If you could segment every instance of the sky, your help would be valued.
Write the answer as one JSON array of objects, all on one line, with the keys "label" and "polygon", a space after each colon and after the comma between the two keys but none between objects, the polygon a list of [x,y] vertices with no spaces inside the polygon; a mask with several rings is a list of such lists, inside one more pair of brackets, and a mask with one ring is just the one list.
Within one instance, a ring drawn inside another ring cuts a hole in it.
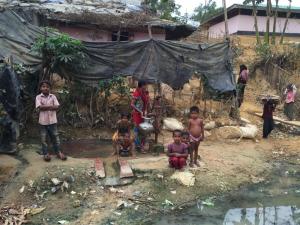
[{"label": "sky", "polygon": [[[205,0],[179,0],[175,0],[177,4],[181,5],[182,6],[180,10],[180,11],[183,16],[186,12],[190,15],[193,14],[194,8],[195,8],[202,3],[203,4],[205,4]],[[228,7],[234,4],[242,4],[244,0],[226,0],[226,3],[227,7]],[[295,6],[300,7],[300,0],[293,0],[292,2],[292,6]],[[279,0],[279,5],[288,5],[288,0]],[[222,0],[215,0],[218,6],[222,7]],[[274,2],[275,5],[275,0],[272,0],[272,4]],[[206,0],[207,1],[209,0]]]}]

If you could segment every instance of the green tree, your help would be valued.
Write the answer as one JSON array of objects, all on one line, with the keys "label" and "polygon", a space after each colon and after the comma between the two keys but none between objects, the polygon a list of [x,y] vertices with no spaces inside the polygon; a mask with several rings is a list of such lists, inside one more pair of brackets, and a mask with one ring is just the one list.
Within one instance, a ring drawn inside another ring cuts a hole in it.
[{"label": "green tree", "polygon": [[181,6],[175,3],[175,0],[145,0],[144,3],[147,7],[148,6],[151,11],[156,14],[160,16],[161,19],[164,19],[174,21],[180,21],[180,14],[179,10]]},{"label": "green tree", "polygon": [[287,11],[286,18],[282,34],[281,35],[280,44],[283,44],[284,35],[286,31],[287,26],[289,17],[291,16],[291,6],[292,0],[289,0],[288,13]]},{"label": "green tree", "polygon": [[205,4],[202,4],[202,3],[197,7],[196,7],[194,11],[194,16],[193,14],[192,18],[194,21],[199,21],[200,23],[210,18],[216,14],[220,12],[222,12],[222,7],[217,7],[217,5],[215,1],[213,0],[207,0],[209,1]]},{"label": "green tree", "polygon": [[34,51],[41,55],[43,62],[43,68],[42,73],[40,79],[49,79],[50,75],[54,72],[61,67],[68,68],[84,68],[86,64],[86,55],[83,50],[83,46],[80,40],[76,40],[65,34],[57,33],[52,30],[53,29],[46,28],[45,35],[39,37],[35,42],[32,47],[32,51]]},{"label": "green tree", "polygon": [[256,34],[257,44],[260,45],[261,45],[261,42],[258,28],[257,17],[257,6],[263,2],[265,0],[246,0],[242,3],[246,5],[252,3],[253,10],[254,22],[254,26]]}]

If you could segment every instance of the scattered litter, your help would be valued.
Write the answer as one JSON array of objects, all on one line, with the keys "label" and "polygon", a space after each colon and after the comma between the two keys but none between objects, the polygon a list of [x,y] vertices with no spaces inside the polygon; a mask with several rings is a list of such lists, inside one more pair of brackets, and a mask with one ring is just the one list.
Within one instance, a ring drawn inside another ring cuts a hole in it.
[{"label": "scattered litter", "polygon": [[172,195],[173,193],[175,195],[176,194],[176,190],[172,190],[174,191],[170,191]]},{"label": "scattered litter", "polygon": [[55,186],[60,184],[62,182],[60,180],[56,178],[52,178],[51,180],[52,182]]},{"label": "scattered litter", "polygon": [[9,209],[8,213],[11,215],[20,215],[20,212],[14,209]]},{"label": "scattered litter", "polygon": [[202,205],[209,206],[209,207],[213,207],[214,205],[213,198],[211,197],[209,198],[204,201],[202,201]]},{"label": "scattered litter", "polygon": [[57,222],[59,223],[57,224],[68,224],[70,222],[66,220],[61,220]]},{"label": "scattered litter", "polygon": [[23,193],[25,189],[25,186],[23,186],[19,189],[19,193]]},{"label": "scattered litter", "polygon": [[295,193],[300,193],[300,190],[295,190]]},{"label": "scattered litter", "polygon": [[64,181],[61,187],[62,191],[69,189],[69,185],[68,182]]},{"label": "scattered litter", "polygon": [[32,188],[34,184],[34,181],[33,180],[29,180],[28,183],[29,187]]},{"label": "scattered litter", "polygon": [[69,192],[72,194],[70,195],[75,195],[77,193],[74,191]]},{"label": "scattered litter", "polygon": [[117,188],[111,187],[109,188],[110,192],[115,193],[119,190],[115,189]]},{"label": "scattered litter", "polygon": [[121,216],[123,214],[119,212],[114,212],[115,215]]},{"label": "scattered litter", "polygon": [[263,182],[265,179],[261,177],[257,177],[253,175],[250,175],[252,183],[257,184]]},{"label": "scattered litter", "polygon": [[166,199],[165,200],[162,204],[162,205],[167,206],[173,206],[174,204],[170,201]]},{"label": "scattered litter", "polygon": [[118,200],[117,205],[117,209],[122,209],[126,206],[125,205],[126,202],[122,200]]},{"label": "scattered litter", "polygon": [[148,197],[147,200],[149,201],[153,201],[154,199],[150,197]]},{"label": "scattered litter", "polygon": [[90,190],[90,194],[95,194],[96,192],[96,190]]},{"label": "scattered litter", "polygon": [[195,175],[192,173],[188,171],[180,172],[182,171],[177,171],[169,178],[176,180],[180,183],[186,186],[191,187],[189,186],[194,186],[195,182]]},{"label": "scattered litter", "polygon": [[139,205],[137,205],[134,207],[134,211],[135,209],[137,211],[139,207]]},{"label": "scattered litter", "polygon": [[59,189],[59,187],[52,187],[51,190],[51,191],[54,195]]},{"label": "scattered litter", "polygon": [[34,215],[38,214],[42,212],[47,208],[43,207],[41,208],[31,208],[29,213],[32,215]]},{"label": "scattered litter", "polygon": [[141,192],[140,191],[137,191],[133,192],[133,197],[141,197]]},{"label": "scattered litter", "polygon": [[163,175],[159,174],[157,174],[157,176],[159,179],[163,179],[165,177]]}]

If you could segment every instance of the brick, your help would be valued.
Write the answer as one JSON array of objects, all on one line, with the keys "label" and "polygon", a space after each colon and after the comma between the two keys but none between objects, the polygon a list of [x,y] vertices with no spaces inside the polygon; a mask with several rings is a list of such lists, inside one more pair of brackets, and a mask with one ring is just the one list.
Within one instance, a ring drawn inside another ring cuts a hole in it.
[{"label": "brick", "polygon": [[104,178],[106,176],[105,173],[104,165],[102,161],[103,160],[101,160],[98,158],[97,157],[94,161],[94,165],[96,173],[96,176],[100,178]]},{"label": "brick", "polygon": [[131,177],[135,176],[134,175],[132,170],[127,160],[119,159],[118,161],[120,168],[120,178]]}]

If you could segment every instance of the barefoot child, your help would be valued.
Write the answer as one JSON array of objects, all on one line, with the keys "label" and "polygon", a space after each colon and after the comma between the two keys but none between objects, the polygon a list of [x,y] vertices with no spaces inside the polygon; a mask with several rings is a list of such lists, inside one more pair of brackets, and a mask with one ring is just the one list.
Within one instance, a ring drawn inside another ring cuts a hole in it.
[{"label": "barefoot child", "polygon": [[190,108],[190,117],[188,125],[188,129],[190,136],[191,149],[190,156],[190,167],[194,167],[194,165],[200,166],[199,162],[197,160],[198,154],[198,150],[200,142],[203,141],[204,137],[204,127],[202,119],[199,118],[199,108],[196,106],[194,106]]},{"label": "barefoot child", "polygon": [[117,152],[117,156],[127,157],[131,155],[131,156],[135,156],[135,154],[133,150],[133,141],[129,133],[125,131],[125,132],[120,131],[119,136],[120,137],[118,143],[116,147]]},{"label": "barefoot child", "polygon": [[[131,131],[131,125],[132,127],[130,120],[129,121],[130,117],[129,114],[125,113],[122,113],[121,116],[120,120],[117,123],[117,130],[114,134],[112,138],[114,149],[114,154],[117,154],[117,147],[120,141],[122,141],[123,138],[125,133],[128,133],[130,137]],[[119,134],[123,133],[122,134],[122,135]]]},{"label": "barefoot child", "polygon": [[41,94],[37,95],[35,103],[36,104],[36,108],[39,112],[40,136],[41,134],[42,149],[43,157],[45,161],[50,162],[51,158],[48,152],[47,137],[48,134],[53,145],[54,150],[58,158],[62,160],[66,160],[67,158],[60,150],[59,146],[60,142],[57,127],[57,121],[56,112],[59,108],[59,104],[57,99],[55,95],[51,94],[50,91],[51,86],[49,81],[42,81],[39,86]]},{"label": "barefoot child", "polygon": [[173,131],[173,138],[174,142],[168,145],[168,151],[167,155],[169,156],[169,164],[171,168],[179,169],[179,170],[186,166],[186,160],[188,156],[188,146],[185,144],[181,142],[181,132],[180,130],[177,130]]},{"label": "barefoot child", "polygon": [[190,156],[191,152],[190,137],[190,136],[189,132],[185,131],[183,131],[181,135],[181,142],[187,145],[188,153]]}]

